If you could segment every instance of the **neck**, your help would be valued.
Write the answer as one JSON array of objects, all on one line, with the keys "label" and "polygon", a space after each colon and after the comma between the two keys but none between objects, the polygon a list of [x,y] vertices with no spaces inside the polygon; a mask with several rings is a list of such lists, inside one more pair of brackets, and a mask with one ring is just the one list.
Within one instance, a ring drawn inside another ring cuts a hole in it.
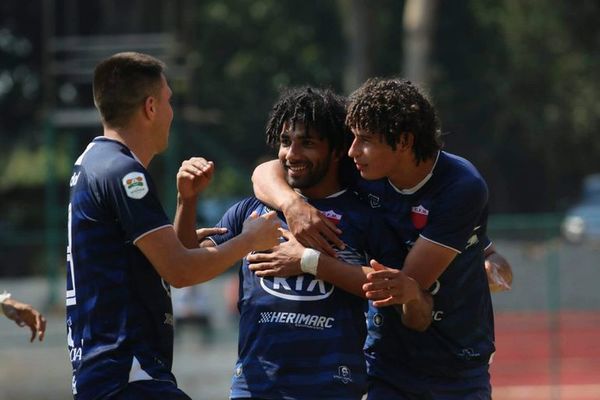
[{"label": "neck", "polygon": [[393,172],[388,178],[393,185],[397,188],[403,190],[412,188],[419,184],[422,180],[426,178],[428,174],[432,172],[434,166],[437,158],[437,153],[432,157],[427,159],[417,164],[416,160],[412,154],[408,160],[398,162],[396,167]]},{"label": "neck", "polygon": [[146,169],[155,154],[148,145],[148,143],[142,136],[135,133],[139,131],[134,127],[120,128],[116,129],[104,126],[104,137],[121,142],[131,150],[142,163]]}]

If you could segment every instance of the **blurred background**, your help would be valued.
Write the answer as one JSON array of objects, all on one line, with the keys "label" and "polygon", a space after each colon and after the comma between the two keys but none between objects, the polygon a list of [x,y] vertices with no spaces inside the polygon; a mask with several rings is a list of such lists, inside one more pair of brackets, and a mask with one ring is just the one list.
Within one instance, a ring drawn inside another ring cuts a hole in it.
[{"label": "blurred background", "polygon": [[[492,368],[494,399],[600,399],[600,295],[596,287],[600,279],[600,143],[600,3],[596,0],[574,2],[497,0],[335,0],[142,0],[121,1],[113,0],[1,0],[0,11],[0,288],[46,312],[50,323],[46,342],[29,345],[26,333],[4,319],[0,320],[0,399],[67,399],[70,395],[70,367],[65,345],[64,286],[68,182],[74,161],[91,139],[103,132],[92,101],[91,80],[94,64],[115,52],[135,50],[152,54],[167,62],[169,80],[174,92],[175,117],[168,151],[154,160],[151,168],[169,215],[173,215],[176,196],[175,175],[182,160],[196,154],[215,161],[218,173],[199,205],[199,225],[212,225],[229,205],[251,192],[250,175],[256,163],[274,156],[265,146],[264,125],[280,86],[309,84],[328,87],[348,95],[370,76],[404,76],[426,89],[438,109],[447,150],[472,160],[490,185],[490,235],[498,248],[512,263],[515,278],[512,292],[494,295],[498,350]],[[197,399],[226,399],[236,351],[237,323],[233,307],[236,275],[232,273],[194,289],[178,293],[174,299],[179,322],[174,369],[182,387]]]}]

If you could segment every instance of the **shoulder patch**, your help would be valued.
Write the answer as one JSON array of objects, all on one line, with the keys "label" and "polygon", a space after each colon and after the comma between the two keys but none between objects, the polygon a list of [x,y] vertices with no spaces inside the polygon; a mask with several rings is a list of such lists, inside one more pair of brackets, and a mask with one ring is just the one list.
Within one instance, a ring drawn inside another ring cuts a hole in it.
[{"label": "shoulder patch", "polygon": [[149,191],[148,185],[145,178],[144,174],[140,172],[130,172],[123,177],[122,182],[126,192],[127,196],[134,199],[140,199],[144,197]]}]

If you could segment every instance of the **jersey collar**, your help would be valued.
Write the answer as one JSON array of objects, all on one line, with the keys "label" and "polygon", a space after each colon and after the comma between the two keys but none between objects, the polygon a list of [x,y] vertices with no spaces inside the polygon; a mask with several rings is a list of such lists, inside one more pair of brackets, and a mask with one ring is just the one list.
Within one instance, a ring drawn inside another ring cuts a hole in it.
[{"label": "jersey collar", "polygon": [[395,186],[388,178],[389,183],[395,191],[401,194],[406,195],[411,195],[415,193],[420,189],[430,180],[432,176],[438,161],[440,153],[438,150],[434,164],[431,169],[428,175],[416,185],[410,188],[406,189],[400,189]]}]

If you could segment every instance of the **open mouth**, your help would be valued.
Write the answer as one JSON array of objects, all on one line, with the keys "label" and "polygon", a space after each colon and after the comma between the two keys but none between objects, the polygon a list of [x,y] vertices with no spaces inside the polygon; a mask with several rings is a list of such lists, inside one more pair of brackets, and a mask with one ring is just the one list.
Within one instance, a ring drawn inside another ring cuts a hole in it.
[{"label": "open mouth", "polygon": [[304,164],[300,165],[287,165],[286,167],[290,176],[298,176],[304,174],[307,170],[308,172],[308,166]]}]

